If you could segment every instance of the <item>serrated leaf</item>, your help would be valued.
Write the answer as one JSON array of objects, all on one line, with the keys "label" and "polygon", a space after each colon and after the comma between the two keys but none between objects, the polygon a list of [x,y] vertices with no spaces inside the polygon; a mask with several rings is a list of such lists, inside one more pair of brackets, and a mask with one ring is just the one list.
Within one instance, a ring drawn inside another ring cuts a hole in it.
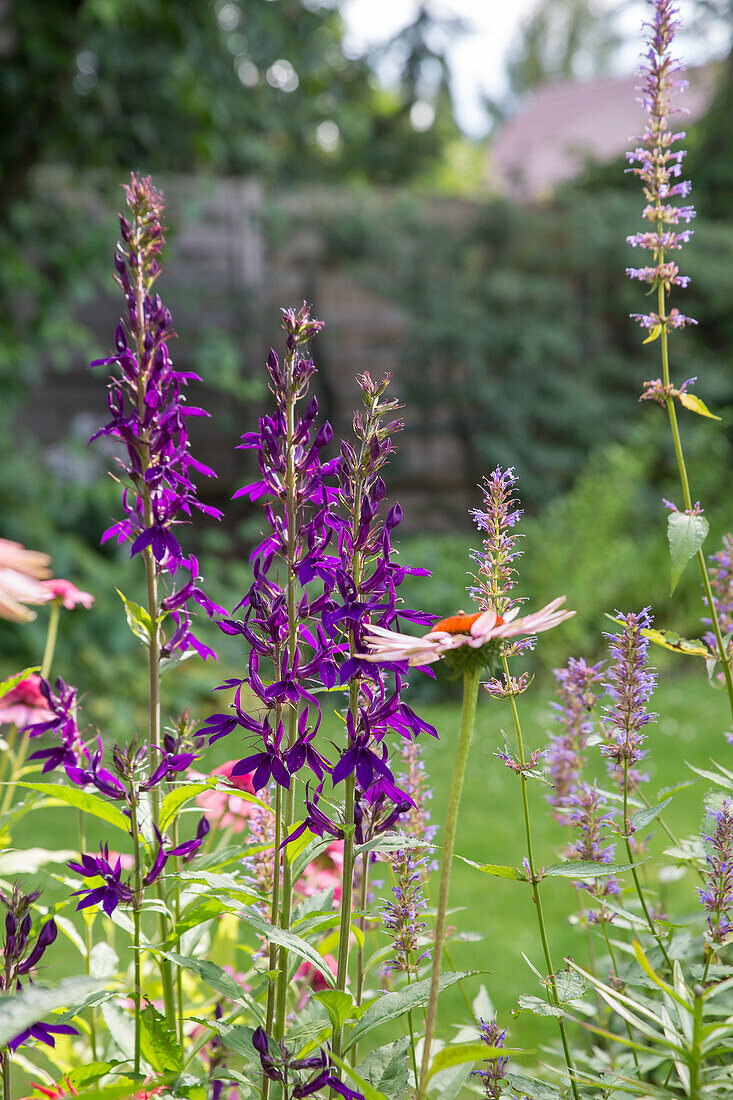
[{"label": "serrated leaf", "polygon": [[40,671],[40,666],[33,666],[26,668],[20,672],[15,674],[0,682],[0,698],[7,694],[23,680],[29,678],[31,675]]},{"label": "serrated leaf", "polygon": [[719,421],[721,417],[711,413],[702,399],[691,393],[684,392],[677,395],[677,399],[682,406],[704,417]]},{"label": "serrated leaf", "polygon": [[543,875],[550,877],[561,877],[573,879],[598,878],[609,877],[632,870],[634,866],[640,866],[644,861],[640,861],[636,864],[606,864],[587,861],[577,861],[569,860],[551,865],[543,869]]},{"label": "serrated leaf", "polygon": [[[427,978],[395,992],[386,994],[377,998],[369,1007],[349,1037],[344,1049],[348,1050],[370,1032],[381,1025],[404,1016],[407,1012],[426,1005],[429,999],[431,979]],[[439,987],[440,991],[480,972],[475,970],[464,972],[447,972],[441,975]]]},{"label": "serrated leaf", "polygon": [[217,783],[216,778],[205,781],[183,784],[175,788],[165,795],[162,801],[160,811],[160,826],[163,831],[175,817],[179,810],[186,802],[200,794],[211,790]]},{"label": "serrated leaf", "polygon": [[171,1075],[181,1071],[182,1055],[174,1029],[169,1026],[164,1016],[155,1009],[153,1005],[149,1004],[141,1012],[141,1051],[143,1056],[155,1072],[165,1075]]},{"label": "serrated leaf", "polygon": [[129,628],[135,637],[142,641],[145,646],[149,644],[153,626],[149,612],[140,605],[128,599],[119,589],[115,589],[123,603]]},{"label": "serrated leaf", "polygon": [[425,841],[410,835],[400,835],[389,834],[379,836],[370,841],[355,847],[354,852],[355,857],[366,852],[380,852],[389,853],[416,848],[425,848],[430,847]]},{"label": "serrated leaf", "polygon": [[520,1074],[509,1073],[507,1077],[510,1087],[520,1095],[529,1097],[533,1100],[560,1100],[560,1094],[558,1090],[545,1082],[526,1077]]},{"label": "serrated leaf", "polygon": [[11,1039],[31,1026],[43,1020],[59,1009],[73,1009],[84,1001],[86,997],[103,989],[105,983],[85,976],[65,978],[54,987],[45,987],[37,985],[27,985],[17,995],[0,997],[0,1048],[5,1047]]},{"label": "serrated leaf", "polygon": [[447,1045],[437,1052],[432,1060],[431,1067],[428,1075],[428,1079],[445,1069],[456,1065],[499,1057],[518,1052],[516,1048],[507,1048],[491,1046],[481,1042],[473,1042]]},{"label": "serrated leaf", "polygon": [[8,876],[18,874],[34,874],[41,868],[52,863],[65,863],[69,860],[77,857],[78,853],[74,850],[60,850],[52,851],[35,847],[23,850],[7,849],[0,855],[0,875]]},{"label": "serrated leaf", "polygon": [[114,806],[93,793],[80,790],[79,788],[41,782],[20,782],[18,785],[55,799],[62,803],[81,810],[94,816],[117,828],[128,835],[129,826],[127,820]]},{"label": "serrated leaf", "polygon": [[642,635],[653,643],[669,650],[686,655],[703,657],[701,658],[710,659],[710,650],[700,639],[687,639],[672,631],[653,628],[646,628],[641,631]]},{"label": "serrated leaf", "polygon": [[561,1009],[551,1004],[539,997],[532,995],[523,994],[518,997],[519,1012],[529,1012],[536,1015],[561,1017],[563,1013]]},{"label": "serrated leaf", "polygon": [[672,800],[671,796],[663,801],[653,806],[644,808],[636,812],[631,819],[631,825],[633,833],[639,831],[659,817],[666,807]]},{"label": "serrated leaf", "polygon": [[373,1087],[383,1092],[393,1100],[401,1100],[408,1087],[409,1074],[407,1054],[410,1042],[409,1038],[403,1037],[390,1044],[373,1050],[357,1068],[360,1075]]},{"label": "serrated leaf", "polygon": [[582,996],[587,988],[586,983],[582,975],[577,972],[565,967],[556,972],[554,976],[558,998],[561,1004],[565,1004]]},{"label": "serrated leaf", "polygon": [[702,515],[690,515],[679,512],[671,512],[668,518],[668,540],[670,549],[671,567],[671,595],[674,591],[688,561],[700,551],[709,530],[708,520]]}]

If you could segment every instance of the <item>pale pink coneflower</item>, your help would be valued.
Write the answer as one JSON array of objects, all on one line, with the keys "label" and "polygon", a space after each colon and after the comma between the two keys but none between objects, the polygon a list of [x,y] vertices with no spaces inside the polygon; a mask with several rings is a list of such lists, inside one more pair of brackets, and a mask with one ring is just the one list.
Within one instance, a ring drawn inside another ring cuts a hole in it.
[{"label": "pale pink coneflower", "polygon": [[49,556],[43,553],[25,549],[21,544],[0,538],[0,618],[15,622],[29,622],[36,618],[35,613],[25,605],[32,604],[42,604],[50,601],[53,597],[41,582],[48,576],[50,560]]},{"label": "pale pink coneflower", "polygon": [[94,602],[94,596],[77,588],[73,583],[61,578],[53,578],[42,582],[43,587],[51,594],[50,598],[60,601],[67,610],[72,610],[79,605],[89,610]]},{"label": "pale pink coneflower", "polygon": [[576,613],[560,608],[567,596],[556,598],[539,611],[519,617],[519,607],[515,606],[502,617],[492,610],[470,614],[461,613],[436,623],[428,634],[417,638],[373,625],[367,625],[363,628],[369,636],[366,641],[370,651],[364,658],[374,662],[398,662],[407,660],[410,666],[424,666],[436,662],[452,651],[465,646],[478,650],[490,642],[501,641],[521,635],[533,635],[553,628]]}]

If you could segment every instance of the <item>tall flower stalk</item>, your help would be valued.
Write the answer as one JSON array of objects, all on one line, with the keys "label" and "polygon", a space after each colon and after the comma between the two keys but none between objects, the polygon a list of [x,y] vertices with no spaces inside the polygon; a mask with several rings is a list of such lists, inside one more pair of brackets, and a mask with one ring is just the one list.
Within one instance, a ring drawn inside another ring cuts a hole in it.
[{"label": "tall flower stalk", "polygon": [[[127,459],[118,458],[124,517],[105,532],[102,542],[114,536],[118,543],[131,542],[131,556],[143,554],[148,602],[143,612],[131,610],[138,634],[148,651],[148,721],[150,781],[159,767],[162,748],[160,694],[161,660],[176,654],[184,657],[195,651],[205,658],[213,653],[192,634],[189,604],[195,601],[210,615],[221,610],[211,603],[197,584],[198,563],[194,557],[185,558],[173,528],[189,517],[194,509],[220,519],[222,514],[199,500],[191,475],[215,476],[212,470],[196,461],[189,452],[187,422],[190,417],[209,415],[201,409],[186,403],[183,389],[197,375],[175,370],[168,347],[173,336],[170,314],[153,288],[161,269],[159,257],[165,241],[163,219],[165,201],[149,179],[133,174],[129,185],[125,187],[128,215],[120,215],[121,238],[115,259],[116,278],[124,294],[127,312],[115,331],[115,355],[92,363],[115,367],[109,386],[110,421],[92,437],[112,436],[123,442]],[[167,1021],[172,1028],[175,1023],[174,994],[170,963],[160,960]],[[157,782],[151,784],[152,821],[156,831],[160,824],[160,794]],[[191,578],[175,590],[171,582],[180,569],[188,572]],[[162,939],[168,934],[164,912],[158,914]],[[166,901],[163,883],[156,886],[162,903]],[[173,628],[164,634],[163,622],[170,617]]]},{"label": "tall flower stalk", "polygon": [[678,79],[682,68],[672,54],[672,43],[678,25],[678,9],[673,0],[649,0],[652,10],[648,24],[646,63],[641,67],[642,99],[647,112],[647,123],[638,147],[627,154],[631,172],[641,179],[646,204],[642,215],[651,227],[628,237],[629,243],[651,253],[651,264],[626,270],[629,277],[647,284],[656,295],[656,312],[632,315],[648,333],[647,342],[660,340],[662,377],[648,382],[641,398],[653,400],[666,408],[676,457],[685,516],[698,518],[699,544],[696,554],[715,641],[714,651],[722,666],[732,714],[733,710],[733,675],[731,671],[731,656],[726,647],[701,543],[707,528],[698,504],[693,501],[677,417],[676,402],[705,416],[711,416],[702,401],[687,391],[694,378],[677,387],[671,381],[669,350],[670,332],[698,323],[667,303],[672,287],[686,288],[690,277],[682,274],[672,257],[693,235],[689,228],[679,228],[681,222],[688,226],[697,213],[691,205],[676,202],[689,196],[691,183],[680,178],[685,151],[674,146],[687,135],[670,129],[670,117],[681,110],[673,105],[674,94],[685,82]]}]

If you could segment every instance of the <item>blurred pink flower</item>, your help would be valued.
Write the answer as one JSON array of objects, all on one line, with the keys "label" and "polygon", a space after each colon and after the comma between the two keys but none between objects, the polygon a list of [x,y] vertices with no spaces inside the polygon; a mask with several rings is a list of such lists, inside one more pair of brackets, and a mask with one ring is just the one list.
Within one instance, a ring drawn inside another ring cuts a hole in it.
[{"label": "blurred pink flower", "polygon": [[49,573],[50,557],[43,553],[26,550],[21,544],[0,538],[0,618],[16,622],[29,622],[35,618],[35,614],[24,605],[31,604],[43,604],[53,598],[41,582]]},{"label": "blurred pink flower", "polygon": [[[296,979],[303,981],[309,987],[315,992],[323,991],[329,988],[329,984],[321,972],[312,964],[306,960],[298,968],[295,975]],[[338,964],[336,959],[330,953],[322,957],[324,962],[335,976],[338,970]]]},{"label": "blurred pink flower", "polygon": [[342,894],[343,852],[343,840],[334,840],[328,846],[316,859],[307,865],[303,874],[296,885],[296,892],[305,897],[309,897],[321,890],[334,888],[334,903],[340,902]]},{"label": "blurred pink flower", "polygon": [[[211,823],[217,823],[221,829],[230,829],[236,834],[244,831],[247,819],[251,817],[257,807],[234,794],[230,795],[225,791],[217,791],[213,790],[202,793],[196,797],[196,804],[204,810]],[[238,760],[231,760],[212,770],[211,776],[227,779],[232,787],[251,794],[255,793],[250,772],[237,776],[230,775]]]},{"label": "blurred pink flower", "polygon": [[72,582],[59,578],[52,578],[42,582],[44,588],[52,594],[52,598],[61,599],[65,608],[71,610],[80,605],[87,609],[91,608],[95,597],[89,593],[81,591]]},{"label": "blurred pink flower", "polygon": [[29,677],[22,680],[8,692],[0,698],[0,725],[7,724],[15,724],[19,730],[38,724],[49,721],[54,718],[54,714],[48,709],[47,701],[40,690],[40,678],[37,674],[33,674]]}]

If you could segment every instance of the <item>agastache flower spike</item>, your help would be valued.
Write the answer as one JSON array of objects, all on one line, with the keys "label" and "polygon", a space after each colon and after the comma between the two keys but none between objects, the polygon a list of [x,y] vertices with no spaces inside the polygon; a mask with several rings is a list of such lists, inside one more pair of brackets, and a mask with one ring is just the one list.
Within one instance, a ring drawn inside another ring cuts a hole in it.
[{"label": "agastache flower spike", "polygon": [[707,936],[710,942],[717,947],[724,945],[733,935],[733,806],[730,799],[726,799],[719,810],[711,810],[709,815],[715,822],[715,829],[712,834],[705,834],[707,869],[705,873],[705,886],[699,889],[700,898],[708,917],[709,930]]},{"label": "agastache flower spike", "polygon": [[[679,205],[673,200],[686,197],[690,190],[690,183],[680,179],[684,150],[673,148],[685,136],[684,132],[674,132],[670,127],[670,116],[681,111],[673,105],[673,94],[686,85],[679,77],[681,67],[671,54],[672,41],[678,25],[676,4],[669,0],[650,0],[653,10],[648,24],[648,52],[640,73],[642,100],[648,116],[646,127],[637,147],[627,154],[631,172],[641,178],[646,204],[643,215],[653,228],[631,235],[627,240],[632,246],[651,252],[653,262],[646,266],[626,269],[629,276],[666,292],[673,286],[687,287],[690,277],[681,274],[676,263],[667,258],[666,253],[680,250],[692,237],[690,228],[677,229],[681,221],[687,225],[696,215],[691,205]],[[654,338],[664,329],[680,328],[697,322],[674,309],[668,313],[661,309],[658,313],[632,315]]]},{"label": "agastache flower spike", "polygon": [[[513,1093],[509,1094],[505,1092],[507,1057],[494,1057],[486,1060],[487,1069],[474,1071],[471,1076],[479,1077],[483,1082],[485,1091],[484,1095],[490,1100],[501,1100],[502,1096],[508,1100],[512,1100]],[[497,1024],[497,1019],[496,1015],[488,1022],[482,1018],[478,1020],[481,1041],[491,1048],[504,1048],[506,1044],[507,1029],[501,1029]]]},{"label": "agastache flower spike", "polygon": [[620,634],[605,634],[609,641],[609,651],[614,663],[608,671],[604,686],[612,704],[604,708],[603,723],[608,740],[601,750],[610,762],[611,772],[621,784],[637,785],[646,779],[636,767],[646,755],[643,748],[645,725],[656,720],[657,715],[646,708],[656,685],[656,672],[646,664],[649,642],[643,631],[651,628],[653,620],[650,607],[638,613],[616,614],[623,624]]},{"label": "agastache flower spike", "polygon": [[548,798],[557,820],[566,824],[565,808],[569,805],[577,786],[581,772],[586,762],[584,754],[587,739],[593,729],[592,712],[601,695],[593,687],[601,678],[601,662],[589,666],[585,660],[570,658],[566,668],[553,670],[558,684],[556,701],[550,702],[560,729],[551,734],[547,762],[553,786]]},{"label": "agastache flower spike", "polygon": [[[566,859],[611,864],[615,855],[614,845],[608,841],[608,833],[613,820],[613,814],[606,811],[607,797],[594,785],[581,782],[574,786],[566,801],[566,820],[576,829],[577,837],[566,849],[564,854]],[[619,882],[613,878],[576,882],[576,888],[585,890],[602,905],[600,913],[589,913],[588,918],[593,922],[610,918],[603,906],[603,900],[608,897],[617,897],[620,893]]]},{"label": "agastache flower spike", "polygon": [[383,927],[392,940],[393,953],[384,971],[397,970],[410,975],[418,974],[420,961],[430,956],[428,949],[420,952],[419,939],[427,926],[419,917],[428,905],[424,896],[424,887],[427,875],[426,860],[422,852],[413,848],[408,848],[392,854],[390,858],[396,884],[391,888],[395,898],[384,906],[382,918]]},{"label": "agastache flower spike", "polygon": [[[733,631],[733,536],[727,533],[723,538],[723,545],[721,549],[709,557],[710,581],[714,605],[721,631],[724,637]],[[714,633],[710,631],[703,637],[713,652],[719,651]],[[708,626],[713,625],[708,617],[702,620]],[[703,597],[705,603],[708,603],[707,597]]]}]

